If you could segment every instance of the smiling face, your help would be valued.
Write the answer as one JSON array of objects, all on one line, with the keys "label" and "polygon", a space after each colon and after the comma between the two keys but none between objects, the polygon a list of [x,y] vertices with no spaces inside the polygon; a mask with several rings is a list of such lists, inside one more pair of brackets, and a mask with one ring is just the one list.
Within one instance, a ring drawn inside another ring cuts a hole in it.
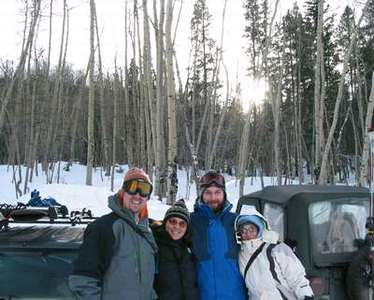
[{"label": "smiling face", "polygon": [[258,234],[258,229],[254,224],[248,223],[249,224],[245,224],[240,227],[240,234],[243,240],[249,240],[256,239]]},{"label": "smiling face", "polygon": [[202,201],[210,207],[214,212],[218,212],[221,207],[224,200],[225,196],[223,189],[213,185],[205,189],[204,193],[202,195]]},{"label": "smiling face", "polygon": [[137,215],[141,210],[143,208],[146,206],[146,202],[148,199],[147,197],[143,197],[138,193],[134,194],[136,195],[131,195],[125,192],[123,198],[123,207],[127,208],[129,211]]},{"label": "smiling face", "polygon": [[178,217],[169,217],[171,218],[167,219],[165,226],[165,230],[169,233],[170,237],[174,240],[178,240],[182,238],[185,234],[187,230],[187,222],[184,220]]}]

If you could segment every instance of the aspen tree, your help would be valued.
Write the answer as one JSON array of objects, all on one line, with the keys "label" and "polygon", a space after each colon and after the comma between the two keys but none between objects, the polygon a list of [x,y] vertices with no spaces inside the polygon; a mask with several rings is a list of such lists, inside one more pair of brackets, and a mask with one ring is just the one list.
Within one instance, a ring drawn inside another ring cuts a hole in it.
[{"label": "aspen tree", "polygon": [[8,103],[11,99],[13,91],[15,87],[16,82],[20,79],[23,73],[28,52],[27,50],[30,49],[30,45],[32,44],[34,37],[35,30],[38,20],[40,16],[40,10],[41,0],[35,0],[35,6],[32,19],[31,21],[27,38],[24,40],[26,44],[22,49],[21,55],[14,75],[10,83],[4,96],[2,97],[0,113],[0,130],[2,130],[4,125],[5,119],[5,115]]},{"label": "aspen tree", "polygon": [[[358,32],[357,32],[363,19],[363,12],[358,22],[353,31],[351,40],[348,47],[345,52],[344,56],[343,67],[339,83],[337,95],[335,105],[333,119],[326,142],[323,153],[321,166],[320,175],[318,183],[321,184],[325,184],[327,181],[327,170],[328,156],[330,152],[336,126],[339,114],[340,105],[342,100],[344,83],[345,81],[345,75],[347,71],[348,67],[348,62],[357,39]],[[369,0],[367,0],[362,11],[365,12],[367,7],[369,3]]]},{"label": "aspen tree", "polygon": [[[324,80],[322,70],[324,64],[323,53],[323,43],[322,34],[323,30],[324,0],[318,0],[318,17],[316,37],[317,43],[317,51],[315,67],[315,73],[314,96],[314,131],[315,147],[314,164],[316,168],[320,168],[322,144],[323,137],[324,101],[323,96],[321,91],[324,84]],[[318,178],[314,179],[318,181]]]},{"label": "aspen tree", "polygon": [[128,6],[128,0],[125,0],[125,29],[124,27],[125,34],[125,52],[124,56],[125,66],[125,85],[124,89],[125,121],[125,136],[127,156],[128,164],[130,168],[134,164],[134,154],[133,150],[134,144],[133,138],[130,127],[131,124],[130,119],[130,103],[129,94],[128,63],[128,13],[129,15]]},{"label": "aspen tree", "polygon": [[[370,144],[368,132],[371,128],[372,124],[372,120],[374,105],[374,71],[372,74],[372,86],[367,108],[365,124],[366,131],[365,138],[363,143],[362,160],[360,176],[360,184],[361,186],[365,186],[367,185],[369,181],[368,174],[368,170],[369,164],[366,162],[368,162],[369,154],[369,142]],[[373,151],[373,149],[370,150]]]},{"label": "aspen tree", "polygon": [[115,68],[114,89],[114,96],[113,117],[113,125],[112,146],[112,158],[111,179],[111,191],[115,190],[114,189],[114,179],[115,171],[116,161],[117,141],[116,143],[117,136],[118,120],[117,122],[118,116],[118,112],[119,90],[119,80],[118,76],[117,65],[115,61]]},{"label": "aspen tree", "polygon": [[95,8],[94,0],[90,0],[90,57],[89,80],[89,93],[88,112],[87,135],[87,157],[86,180],[86,185],[92,185],[92,179],[94,156],[94,107],[95,93],[94,78],[95,56],[95,52],[94,37],[95,33],[94,24],[94,6]]},{"label": "aspen tree", "polygon": [[101,49],[100,38],[98,30],[98,22],[97,17],[96,6],[93,2],[94,25],[95,29],[96,37],[98,60],[98,74],[99,96],[100,111],[101,129],[101,135],[103,154],[103,166],[105,170],[106,175],[109,175],[110,168],[109,155],[109,143],[107,129],[107,122],[106,113],[105,106],[106,108],[105,94],[105,90],[103,76],[102,64]]},{"label": "aspen tree", "polygon": [[175,203],[177,191],[177,148],[176,125],[176,98],[175,83],[173,63],[173,46],[172,42],[171,31],[173,16],[173,0],[168,0],[166,11],[165,36],[166,63],[167,77],[167,89],[168,111],[168,184],[167,204],[171,205]]},{"label": "aspen tree", "polygon": [[153,5],[155,33],[156,55],[156,133],[156,150],[155,163],[156,167],[155,190],[155,194],[161,199],[166,196],[167,189],[166,182],[167,173],[166,166],[166,145],[165,147],[166,142],[164,126],[163,127],[165,100],[165,88],[164,83],[165,79],[164,68],[165,63],[164,58],[164,42],[163,35],[164,37],[165,5],[165,0],[160,0],[160,5],[159,20],[157,14],[157,2],[154,0]]}]

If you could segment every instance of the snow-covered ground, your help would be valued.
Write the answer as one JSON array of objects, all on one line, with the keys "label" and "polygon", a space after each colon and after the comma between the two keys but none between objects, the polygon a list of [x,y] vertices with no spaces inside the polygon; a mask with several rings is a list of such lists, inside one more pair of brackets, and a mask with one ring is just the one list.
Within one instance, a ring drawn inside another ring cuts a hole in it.
[{"label": "snow-covered ground", "polygon": [[[46,184],[46,178],[39,165],[39,176],[34,175],[33,182],[28,184],[28,193],[17,199],[16,200],[15,187],[12,181],[13,173],[12,168],[5,165],[0,165],[0,203],[16,204],[17,202],[28,203],[31,191],[35,189],[39,190],[41,198],[45,198],[49,196],[55,199],[60,203],[66,205],[70,210],[80,210],[85,207],[92,210],[94,216],[99,216],[109,212],[107,205],[107,197],[117,191],[121,186],[123,181],[123,177],[128,168],[127,166],[122,166],[124,173],[119,173],[115,172],[114,188],[114,192],[110,192],[110,177],[105,177],[101,169],[97,168],[93,175],[93,186],[85,186],[86,167],[79,164],[73,164],[69,171],[61,171],[59,184],[55,183],[56,179],[55,177],[52,184]],[[196,196],[196,188],[194,183],[188,183],[187,170],[178,170],[178,192],[177,199],[184,198],[190,211],[192,211]],[[158,219],[162,219],[169,206],[165,204],[165,199],[162,203],[153,195],[148,203],[148,208],[151,218]],[[235,209],[239,196],[239,182],[234,177],[224,174],[226,179],[226,190],[229,200],[234,206],[233,210]],[[247,177],[245,182],[244,193],[248,193],[262,189],[259,176],[253,178]],[[265,185],[274,185],[274,178],[268,177],[264,178]],[[22,170],[22,176],[25,177],[25,170]]]}]

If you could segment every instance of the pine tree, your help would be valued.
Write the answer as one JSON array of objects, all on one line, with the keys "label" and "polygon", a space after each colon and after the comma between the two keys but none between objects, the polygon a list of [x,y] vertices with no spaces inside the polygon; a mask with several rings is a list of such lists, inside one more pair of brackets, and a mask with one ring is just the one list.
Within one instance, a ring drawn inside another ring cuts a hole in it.
[{"label": "pine tree", "polygon": [[191,121],[190,127],[191,137],[191,141],[194,151],[193,157],[204,157],[204,152],[206,141],[203,137],[203,133],[206,127],[209,109],[215,109],[214,107],[210,107],[211,103],[211,98],[217,77],[217,61],[215,60],[216,42],[210,37],[211,15],[206,4],[206,0],[196,0],[191,21],[191,27],[192,61],[192,66],[189,66],[190,70],[188,89],[189,93],[187,113],[190,117]]}]

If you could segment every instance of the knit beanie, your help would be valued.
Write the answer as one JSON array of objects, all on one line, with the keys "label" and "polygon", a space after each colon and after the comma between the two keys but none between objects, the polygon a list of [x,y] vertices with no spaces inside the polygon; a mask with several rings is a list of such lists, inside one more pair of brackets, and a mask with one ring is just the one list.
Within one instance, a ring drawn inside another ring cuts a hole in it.
[{"label": "knit beanie", "polygon": [[152,186],[152,183],[148,175],[143,169],[135,167],[131,168],[126,172],[126,173],[124,177],[124,182],[134,179],[141,179],[151,184]]},{"label": "knit beanie", "polygon": [[190,223],[190,215],[185,203],[183,199],[181,199],[177,201],[176,200],[175,204],[166,211],[163,222],[166,223],[167,220],[172,217],[177,217],[182,219],[187,222],[188,226]]}]

